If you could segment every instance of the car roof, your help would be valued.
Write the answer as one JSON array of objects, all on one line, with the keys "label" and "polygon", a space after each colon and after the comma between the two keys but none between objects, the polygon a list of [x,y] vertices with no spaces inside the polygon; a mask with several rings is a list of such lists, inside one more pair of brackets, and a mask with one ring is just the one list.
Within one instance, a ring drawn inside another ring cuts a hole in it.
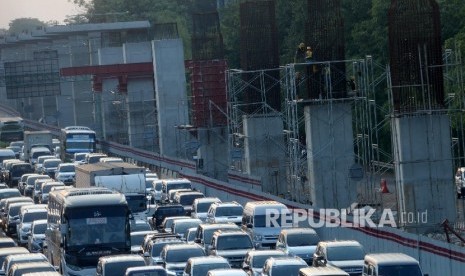
[{"label": "car roof", "polygon": [[247,255],[252,256],[277,255],[281,255],[286,256],[286,254],[284,251],[280,250],[275,250],[271,249],[267,250],[258,250],[252,249],[247,252]]},{"label": "car roof", "polygon": [[306,266],[306,262],[302,259],[298,257],[286,256],[282,256],[284,257],[272,257],[268,259],[267,259],[266,263],[271,262],[273,266],[274,265],[295,264],[293,265],[300,264],[305,264]]},{"label": "car roof", "polygon": [[166,245],[164,248],[164,250],[177,250],[194,249],[199,249],[203,250],[204,249],[197,244],[192,244],[182,243],[180,244],[174,244]]},{"label": "car roof", "polygon": [[234,269],[230,268],[232,269],[214,269],[209,271],[208,275],[221,276],[231,276],[229,275],[238,276],[242,276],[242,275],[246,276],[248,275],[244,270],[240,269]]},{"label": "car roof", "polygon": [[361,246],[361,245],[358,241],[352,240],[341,240],[339,241],[335,240],[333,241],[320,241],[319,244],[320,245],[327,247],[331,247],[346,246]]},{"label": "car roof", "polygon": [[240,235],[244,235],[248,236],[248,234],[241,229],[228,229],[224,230],[219,230],[215,231],[213,235],[216,236],[214,235],[219,236],[217,235],[225,236]]},{"label": "car roof", "polygon": [[121,255],[112,255],[100,257],[99,260],[105,263],[112,263],[124,261],[144,261],[144,259],[142,256],[134,254],[123,254]]},{"label": "car roof", "polygon": [[327,266],[323,267],[310,267],[302,268],[299,270],[303,273],[322,276],[326,275],[329,276],[333,276],[337,275],[344,276],[349,276],[349,274],[341,269],[337,267],[331,266]]},{"label": "car roof", "polygon": [[155,270],[156,271],[160,270],[165,271],[165,270],[162,266],[158,266],[159,265],[155,266],[143,266],[133,267],[127,268],[126,273],[131,272],[150,272]]},{"label": "car roof", "polygon": [[4,256],[14,254],[20,254],[29,253],[29,252],[26,248],[17,246],[18,247],[12,247],[0,248],[0,256]]},{"label": "car roof", "polygon": [[311,228],[286,228],[281,230],[281,233],[285,235],[290,234],[313,234],[317,235],[317,234],[315,230]]},{"label": "car roof", "polygon": [[43,260],[47,261],[47,259],[45,255],[41,253],[23,253],[25,254],[20,254],[10,255],[5,258],[5,260],[9,260],[10,261],[15,260],[13,261],[20,260],[29,260],[33,259],[38,260]]},{"label": "car roof", "polygon": [[223,257],[219,256],[202,256],[200,257],[195,257],[189,258],[189,263],[190,261],[191,265],[205,264],[218,263],[227,263],[229,264],[228,260]]},{"label": "car roof", "polygon": [[414,258],[408,255],[401,253],[379,253],[373,254],[374,253],[365,255],[365,261],[372,262],[370,263],[385,264],[419,264],[419,262]]},{"label": "car roof", "polygon": [[204,223],[199,225],[199,227],[203,229],[208,229],[224,228],[236,229],[240,229],[241,228],[237,225],[233,223]]}]

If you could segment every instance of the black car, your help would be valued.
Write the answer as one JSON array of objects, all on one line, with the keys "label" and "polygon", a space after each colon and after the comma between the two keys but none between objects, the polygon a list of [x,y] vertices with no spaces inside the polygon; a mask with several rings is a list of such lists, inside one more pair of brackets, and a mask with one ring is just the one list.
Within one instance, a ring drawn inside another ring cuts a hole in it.
[{"label": "black car", "polygon": [[183,206],[179,204],[169,204],[167,205],[163,205],[157,206],[155,211],[152,216],[152,219],[150,223],[152,224],[152,228],[157,230],[160,228],[161,224],[166,217],[180,216],[184,216],[185,215],[185,211]]}]

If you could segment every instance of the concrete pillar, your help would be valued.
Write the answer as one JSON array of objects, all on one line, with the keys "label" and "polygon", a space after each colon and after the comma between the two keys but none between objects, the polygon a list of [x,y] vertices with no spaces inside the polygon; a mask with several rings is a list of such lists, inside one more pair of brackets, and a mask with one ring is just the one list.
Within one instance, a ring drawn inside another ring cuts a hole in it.
[{"label": "concrete pillar", "polygon": [[152,41],[152,51],[154,70],[154,77],[156,96],[158,125],[159,129],[160,145],[160,154],[165,156],[186,158],[186,146],[190,135],[181,129],[188,124],[188,109],[186,88],[185,69],[182,39],[170,39],[168,40],[160,40]]},{"label": "concrete pillar", "polygon": [[[398,198],[399,202],[399,218],[404,217],[399,223],[409,231],[418,233],[425,232],[432,228],[434,229],[447,218],[452,223],[456,218],[456,194],[454,180],[454,172],[451,148],[450,121],[446,114],[425,114],[412,116],[396,117],[391,119],[393,140],[394,156],[396,172]],[[415,222],[410,220],[409,216],[415,218]],[[420,219],[417,224],[418,215]]]},{"label": "concrete pillar", "polygon": [[267,115],[244,116],[244,141],[245,169],[248,174],[261,177],[262,181],[262,187],[263,191],[276,195],[285,195],[288,190],[286,178],[286,155],[285,157],[286,148],[284,144],[283,125],[282,117],[274,114],[265,114]]},{"label": "concrete pillar", "polygon": [[198,141],[192,147],[198,146],[197,155],[197,167],[198,171],[216,179],[227,181],[228,175],[228,167],[229,157],[227,153],[228,151],[228,131],[227,127],[217,127],[215,128],[201,128],[197,129],[197,137]]},{"label": "concrete pillar", "polygon": [[350,103],[335,102],[328,102],[309,105],[304,108],[307,151],[309,186],[312,204],[319,208],[327,208],[344,209],[349,207],[352,203],[356,201],[356,184],[351,181],[349,177],[349,171],[354,162],[353,136],[352,121],[352,112]]}]

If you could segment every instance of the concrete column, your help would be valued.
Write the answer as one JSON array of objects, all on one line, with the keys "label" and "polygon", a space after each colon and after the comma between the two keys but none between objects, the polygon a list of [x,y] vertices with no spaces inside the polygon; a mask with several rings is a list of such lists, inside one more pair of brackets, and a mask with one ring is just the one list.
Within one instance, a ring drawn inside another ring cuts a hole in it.
[{"label": "concrete column", "polygon": [[244,142],[245,166],[246,173],[252,175],[261,177],[263,191],[277,195],[284,195],[288,192],[286,177],[286,155],[285,157],[286,148],[284,144],[283,125],[282,117],[274,114],[265,114],[267,115],[248,116],[244,116]]},{"label": "concrete column", "polygon": [[[435,227],[446,219],[452,222],[456,220],[456,194],[454,180],[454,172],[451,148],[450,121],[447,114],[426,114],[421,115],[398,117],[391,120],[392,128],[394,155],[397,182],[397,189],[399,204],[399,218],[403,217],[403,221],[399,221],[408,231],[421,233]],[[415,221],[409,220],[413,217]]]},{"label": "concrete column", "polygon": [[197,154],[198,159],[197,164],[198,171],[219,180],[227,181],[229,156],[224,153],[228,153],[228,132],[227,127],[218,127],[209,129],[203,128],[197,129],[197,134],[198,142],[196,142],[198,147]]},{"label": "concrete column", "polygon": [[183,45],[181,39],[171,39],[169,40],[160,40],[152,41],[152,51],[154,70],[154,77],[156,96],[158,125],[159,129],[160,145],[160,151],[161,155],[173,157],[187,157],[185,147],[189,137],[185,131],[179,129],[188,124],[188,111],[185,72]]},{"label": "concrete column", "polygon": [[344,209],[349,207],[352,203],[356,201],[356,184],[351,181],[349,177],[349,171],[354,162],[352,118],[351,103],[327,102],[313,105],[309,105],[304,108],[307,151],[309,188],[313,205],[319,208],[329,208]]}]

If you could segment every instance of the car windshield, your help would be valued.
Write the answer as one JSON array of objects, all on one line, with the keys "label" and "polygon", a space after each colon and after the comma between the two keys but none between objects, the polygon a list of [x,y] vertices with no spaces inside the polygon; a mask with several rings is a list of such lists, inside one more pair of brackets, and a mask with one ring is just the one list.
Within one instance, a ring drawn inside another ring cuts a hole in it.
[{"label": "car windshield", "polygon": [[222,207],[217,207],[215,214],[215,217],[219,217],[238,216],[242,216],[243,210],[244,209],[240,206],[226,206]]},{"label": "car windshield", "polygon": [[196,220],[194,221],[179,221],[175,222],[173,227],[174,229],[174,233],[184,234],[189,228],[197,227],[201,222]]},{"label": "car windshield", "polygon": [[47,228],[47,224],[43,223],[45,224],[38,224],[34,225],[33,232],[35,234],[45,234],[46,228]]},{"label": "car windshield", "polygon": [[25,213],[23,218],[23,222],[24,222],[28,223],[36,220],[47,219],[47,212],[45,209],[44,211],[38,212],[33,212]]},{"label": "car windshield", "polygon": [[262,268],[264,265],[267,259],[273,257],[281,257],[284,255],[282,254],[278,254],[274,255],[272,254],[269,254],[265,255],[258,255],[253,257],[252,262],[252,267],[255,268]]},{"label": "car windshield", "polygon": [[145,185],[147,190],[148,189],[153,189],[153,183],[152,185],[153,181],[151,180],[146,180]]},{"label": "car windshield", "polygon": [[59,170],[61,172],[75,172],[75,166],[70,165],[68,166],[61,166]]},{"label": "car windshield", "polygon": [[191,241],[194,241],[196,237],[197,232],[195,231],[188,231],[186,238],[185,236],[187,242]]},{"label": "car windshield", "polygon": [[75,154],[75,159],[73,160],[78,161],[83,161],[85,158],[85,154],[77,154],[76,156]]},{"label": "car windshield", "polygon": [[126,275],[130,276],[165,276],[167,275],[165,270],[161,270],[161,269],[159,270],[152,270],[136,271],[132,271]]},{"label": "car windshield", "polygon": [[209,270],[218,269],[225,269],[230,268],[230,265],[227,263],[209,263],[207,264],[203,264],[195,265],[193,266],[192,275],[196,275],[203,276],[207,275],[207,274]]},{"label": "car windshield", "polygon": [[197,213],[206,213],[210,207],[211,205],[214,201],[211,201],[207,202],[201,202],[197,204]]},{"label": "car windshield", "polygon": [[299,275],[299,272],[300,268],[303,268],[308,266],[304,264],[300,264],[298,265],[281,265],[273,266],[272,271],[272,275],[275,276],[284,276],[295,275]]},{"label": "car windshield", "polygon": [[288,234],[287,237],[287,242],[288,246],[294,247],[295,246],[309,246],[316,245],[319,241],[319,239],[317,235],[312,233],[296,233],[294,234]]},{"label": "car windshield", "polygon": [[328,247],[327,250],[327,256],[328,260],[333,261],[359,260],[363,260],[365,254],[363,250],[360,246],[336,246],[334,247]]},{"label": "car windshield", "polygon": [[199,198],[203,198],[204,196],[201,194],[183,194],[185,195],[180,195],[180,199],[179,203],[184,206],[191,205],[192,205],[195,199]]},{"label": "car windshield", "polygon": [[291,217],[287,218],[284,214],[276,214],[276,216],[272,215],[274,217],[270,218],[265,215],[258,215],[254,216],[254,227],[281,227],[283,223],[284,222],[288,224],[292,224]]},{"label": "car windshield", "polygon": [[29,186],[33,186],[35,181],[35,180],[40,179],[50,179],[50,177],[43,175],[39,175],[41,176],[36,176],[28,177],[27,180],[27,185]]},{"label": "car windshield", "polygon": [[190,183],[171,183],[167,185],[167,192],[168,194],[170,190],[179,189],[190,189],[192,188]]},{"label": "car windshield", "polygon": [[142,260],[139,261],[135,260],[129,260],[131,261],[126,261],[110,262],[105,265],[105,275],[119,276],[118,275],[124,276],[126,269],[130,267],[143,266],[145,266],[145,262]]},{"label": "car windshield", "polygon": [[422,276],[421,270],[420,269],[418,265],[391,265],[387,266],[380,266],[379,268],[378,275],[387,276],[396,276],[400,275],[417,276]]},{"label": "car windshield", "polygon": [[253,248],[253,246],[250,237],[247,235],[227,235],[225,236],[221,236],[218,238],[217,245],[217,249],[220,250],[225,250],[244,249],[249,249]]},{"label": "car windshield", "polygon": [[142,245],[143,242],[146,234],[145,233],[143,234],[131,235],[131,245],[135,246],[136,245]]},{"label": "car windshield", "polygon": [[46,194],[50,192],[52,188],[52,187],[61,186],[65,186],[62,184],[55,184],[57,185],[53,184],[55,185],[46,185],[42,187],[42,190],[43,194]]},{"label": "car windshield", "polygon": [[203,232],[203,240],[207,242],[207,243],[211,243],[210,242],[215,231],[221,230],[234,229],[239,229],[236,227],[233,226],[235,225],[231,225],[231,227],[215,227],[207,229],[206,228]]},{"label": "car windshield", "polygon": [[171,262],[169,263],[176,262],[187,262],[188,259],[192,257],[196,257],[205,256],[203,249],[199,248],[182,248],[184,249],[168,250],[167,249],[166,258],[166,262]]},{"label": "car windshield", "polygon": [[51,159],[50,161],[44,162],[44,167],[48,168],[57,167],[58,167],[58,165],[62,162],[57,160],[56,161],[54,160],[52,161]]},{"label": "car windshield", "polygon": [[160,254],[162,250],[165,245],[174,244],[184,243],[183,242],[183,241],[176,239],[177,240],[172,240],[163,242],[155,243],[153,244],[152,249],[151,255],[155,257],[156,256],[160,256]]}]

